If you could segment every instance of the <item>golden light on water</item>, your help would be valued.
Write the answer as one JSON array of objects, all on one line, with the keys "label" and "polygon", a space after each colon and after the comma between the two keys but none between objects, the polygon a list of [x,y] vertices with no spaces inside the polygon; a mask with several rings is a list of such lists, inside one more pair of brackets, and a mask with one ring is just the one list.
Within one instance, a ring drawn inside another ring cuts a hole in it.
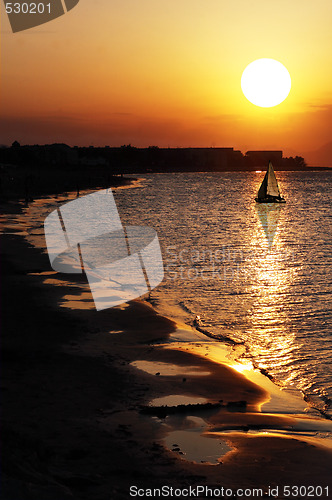
[{"label": "golden light on water", "polygon": [[291,254],[282,238],[285,223],[284,206],[265,204],[257,205],[253,209],[257,223],[252,225],[251,243],[256,250],[248,263],[247,294],[252,297],[248,328],[248,336],[250,336],[251,352],[258,360],[260,368],[266,368],[270,371],[275,367],[281,369],[284,365],[295,361],[294,352],[297,348],[296,339],[296,334],[287,303],[290,292],[298,271],[291,264]]},{"label": "golden light on water", "polygon": [[232,364],[231,367],[235,370],[240,373],[242,373],[246,371],[249,371],[254,369],[253,364],[250,362],[245,362],[247,363],[242,363]]}]

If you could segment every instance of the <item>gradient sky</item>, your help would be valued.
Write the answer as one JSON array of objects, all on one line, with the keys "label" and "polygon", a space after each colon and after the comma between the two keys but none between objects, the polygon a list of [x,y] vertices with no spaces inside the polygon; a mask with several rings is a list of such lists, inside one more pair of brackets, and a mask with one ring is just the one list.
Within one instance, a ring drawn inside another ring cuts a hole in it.
[{"label": "gradient sky", "polygon": [[[1,131],[0,144],[10,144],[16,139],[23,144],[62,142],[72,145],[115,145],[130,144],[140,147],[152,145],[176,147],[180,146],[233,147],[244,152],[249,149],[283,149],[286,154],[301,154],[318,149],[331,141],[332,115],[332,0],[231,0],[81,0],[77,7],[65,15],[40,27],[13,34],[1,3]],[[292,79],[292,89],[287,99],[275,108],[259,108],[248,102],[242,93],[240,82],[243,70],[252,61],[261,57],[275,58],[287,67]]]}]

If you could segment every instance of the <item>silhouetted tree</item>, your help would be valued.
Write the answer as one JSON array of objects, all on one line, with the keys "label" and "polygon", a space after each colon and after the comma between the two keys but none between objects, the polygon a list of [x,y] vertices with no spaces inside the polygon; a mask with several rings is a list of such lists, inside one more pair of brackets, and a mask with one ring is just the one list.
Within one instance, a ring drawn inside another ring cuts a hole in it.
[{"label": "silhouetted tree", "polygon": [[294,160],[298,167],[302,168],[306,168],[307,167],[307,163],[305,161],[303,157],[297,156],[296,156]]}]

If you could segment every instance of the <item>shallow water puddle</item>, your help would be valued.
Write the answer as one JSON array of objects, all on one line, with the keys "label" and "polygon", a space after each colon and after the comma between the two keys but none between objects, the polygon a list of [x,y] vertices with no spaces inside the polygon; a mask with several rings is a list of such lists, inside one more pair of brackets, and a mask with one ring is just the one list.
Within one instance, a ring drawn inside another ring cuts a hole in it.
[{"label": "shallow water puddle", "polygon": [[182,366],[170,363],[160,362],[142,360],[138,360],[131,363],[131,365],[137,368],[150,374],[163,376],[186,375],[195,376],[210,375],[211,372],[203,371],[197,366]]},{"label": "shallow water puddle", "polygon": [[[91,293],[83,291],[75,295],[67,295],[63,296],[61,301],[59,304],[60,307],[74,310],[81,309],[88,309],[92,310],[95,308],[94,303],[91,297]],[[46,280],[49,281],[51,280]]]},{"label": "shallow water puddle", "polygon": [[180,405],[188,405],[205,404],[209,401],[205,398],[192,396],[176,395],[170,395],[158,398],[151,400],[149,406],[157,406],[155,407],[163,406],[167,406],[172,407]]},{"label": "shallow water puddle", "polygon": [[170,431],[165,439],[165,443],[168,448],[175,453],[179,454],[182,459],[199,463],[207,463],[217,465],[222,457],[232,450],[223,440],[203,434],[207,429],[207,425],[203,419],[191,416],[186,418],[183,422],[183,424],[188,427],[180,430]]}]

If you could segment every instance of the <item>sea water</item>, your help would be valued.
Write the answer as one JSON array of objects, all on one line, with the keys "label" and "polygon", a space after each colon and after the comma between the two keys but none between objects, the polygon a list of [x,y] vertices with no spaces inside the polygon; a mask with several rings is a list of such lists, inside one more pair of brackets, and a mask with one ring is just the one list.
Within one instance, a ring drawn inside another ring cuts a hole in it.
[{"label": "sea water", "polygon": [[279,382],[303,391],[315,405],[327,411],[332,394],[331,267],[331,171],[310,172],[277,172],[280,189],[287,202],[281,205],[271,204],[257,204],[254,199],[265,172],[175,173],[142,175],[139,188],[114,191],[122,222],[126,225],[147,225],[157,230],[162,249],[165,274],[164,280],[152,293],[152,298],[160,303],[181,305],[185,318],[189,323],[199,314],[201,327],[217,338],[227,337],[243,344],[242,357],[249,358],[260,368],[266,370]]}]

